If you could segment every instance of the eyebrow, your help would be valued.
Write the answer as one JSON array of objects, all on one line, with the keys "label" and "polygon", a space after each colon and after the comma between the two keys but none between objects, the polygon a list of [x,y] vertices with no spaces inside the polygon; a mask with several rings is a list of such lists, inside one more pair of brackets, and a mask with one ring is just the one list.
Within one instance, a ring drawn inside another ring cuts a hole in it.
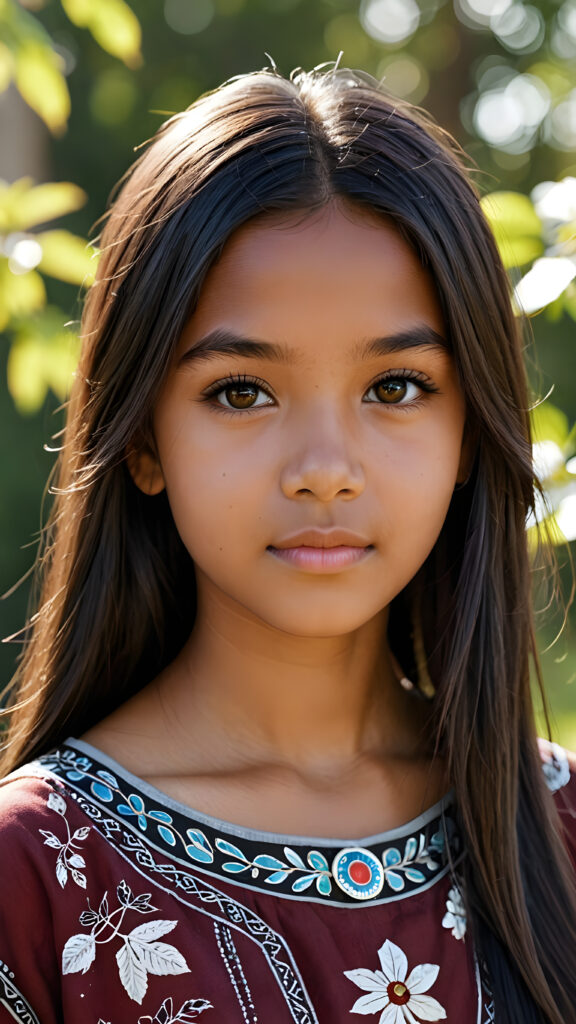
[{"label": "eyebrow", "polygon": [[[180,358],[179,365],[188,365],[210,360],[221,355],[235,356],[286,364],[293,364],[306,353],[297,352],[281,344],[246,337],[226,328],[216,328],[194,343]],[[439,350],[445,353],[451,352],[448,341],[428,324],[421,324],[398,333],[359,342],[353,351],[353,357],[362,361],[414,348]]]}]

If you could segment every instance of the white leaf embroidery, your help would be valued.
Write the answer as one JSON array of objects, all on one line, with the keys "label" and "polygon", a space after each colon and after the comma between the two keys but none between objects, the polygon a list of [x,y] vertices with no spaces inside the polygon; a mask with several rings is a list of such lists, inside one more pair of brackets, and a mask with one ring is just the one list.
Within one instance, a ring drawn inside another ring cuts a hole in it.
[{"label": "white leaf embroidery", "polygon": [[47,802],[48,808],[63,816],[66,814],[66,803],[62,796],[53,791],[49,795]]},{"label": "white leaf embroidery", "polygon": [[79,919],[81,924],[85,926],[90,926],[98,922],[98,917],[97,913],[90,908],[87,910],[82,912]]},{"label": "white leaf embroidery", "polygon": [[55,849],[60,849],[64,845],[52,832],[39,829],[40,833],[45,837],[44,845],[48,846]]},{"label": "white leaf embroidery", "polygon": [[63,860],[58,860],[56,864],[56,873],[57,879],[61,887],[64,888],[66,884],[68,877],[68,871],[65,864]]},{"label": "white leaf embroidery", "polygon": [[94,936],[91,934],[77,934],[68,939],[64,947],[62,959],[62,966],[63,974],[75,973],[79,971],[86,973],[95,958],[96,952],[96,945]]},{"label": "white leaf embroidery", "polygon": [[186,1024],[203,1012],[207,1009],[213,1008],[212,1004],[207,999],[192,999],[186,1001],[179,1010],[175,1020],[176,1022],[180,1021],[182,1024]]},{"label": "white leaf embroidery", "polygon": [[81,887],[85,889],[87,882],[86,876],[81,872],[75,869],[72,869],[72,876],[74,881]]},{"label": "white leaf embroidery", "polygon": [[90,831],[90,826],[87,826],[76,829],[73,835],[73,839],[79,841],[86,839]]},{"label": "white leaf embroidery", "polygon": [[150,904],[151,894],[149,893],[144,893],[134,899],[134,900],[130,905],[130,909],[136,910],[140,913],[149,913],[158,909]]},{"label": "white leaf embroidery", "polygon": [[68,866],[75,868],[85,868],[86,864],[84,858],[79,854],[72,854],[68,859]]},{"label": "white leaf embroidery", "polygon": [[130,940],[134,939],[147,942],[157,939],[173,930],[177,926],[177,921],[173,920],[148,921],[135,927],[131,932],[129,936]]},{"label": "white leaf embroidery", "polygon": [[174,946],[161,942],[146,942],[129,937],[130,945],[134,949],[145,968],[150,973],[156,975],[177,975],[189,972],[189,968],[183,956]]},{"label": "white leaf embroidery", "polygon": [[126,938],[121,949],[117,952],[116,957],[121,981],[127,993],[132,999],[141,1004],[147,989],[147,971],[138,954],[128,943]]}]

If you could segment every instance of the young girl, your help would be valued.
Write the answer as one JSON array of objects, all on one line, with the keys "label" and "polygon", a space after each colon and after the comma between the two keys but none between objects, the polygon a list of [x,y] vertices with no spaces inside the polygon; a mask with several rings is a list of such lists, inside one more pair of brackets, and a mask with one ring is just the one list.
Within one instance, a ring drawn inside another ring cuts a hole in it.
[{"label": "young girl", "polygon": [[0,800],[0,1020],[47,1024],[291,1024],[343,1024],[360,1014],[379,1024],[448,1020],[452,1024],[576,1023],[576,849],[576,778],[562,749],[536,741],[529,685],[529,658],[535,658],[525,524],[534,497],[525,372],[505,274],[455,143],[414,110],[387,97],[370,77],[343,69],[284,77],[272,70],[235,78],[168,122],[130,172],[107,218],[97,279],[85,305],[82,358],[71,397],[37,611],[31,621],[6,735]]}]

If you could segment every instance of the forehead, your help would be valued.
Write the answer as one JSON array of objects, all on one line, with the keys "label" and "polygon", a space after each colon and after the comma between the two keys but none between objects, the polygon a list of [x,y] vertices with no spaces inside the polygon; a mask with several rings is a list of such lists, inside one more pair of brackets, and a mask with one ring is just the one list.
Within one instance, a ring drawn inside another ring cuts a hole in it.
[{"label": "forehead", "polygon": [[312,334],[355,342],[365,337],[427,324],[442,334],[443,322],[432,278],[422,266],[416,254],[389,219],[338,200],[310,213],[263,215],[239,228],[226,244],[219,259],[207,275],[195,313],[185,333],[188,343],[216,325],[255,332],[260,336],[303,343]]}]

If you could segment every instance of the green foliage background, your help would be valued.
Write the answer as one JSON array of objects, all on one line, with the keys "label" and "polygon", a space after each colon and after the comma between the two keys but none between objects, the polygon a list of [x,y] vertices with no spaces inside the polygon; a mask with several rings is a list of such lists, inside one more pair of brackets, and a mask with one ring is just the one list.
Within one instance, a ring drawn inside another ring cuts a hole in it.
[{"label": "green foliage background", "polygon": [[[139,0],[130,5],[120,0],[0,0],[0,91],[17,88],[50,134],[50,184],[28,180],[0,185],[0,443],[1,471],[0,532],[0,589],[7,592],[32,565],[41,518],[40,502],[54,456],[42,450],[62,426],[61,408],[77,353],[74,329],[79,317],[83,289],[90,281],[96,256],[88,244],[114,185],[132,161],[134,148],[151,136],[164,119],[228,77],[276,62],[281,72],[335,60],[343,50],[342,64],[362,68],[382,78],[392,92],[422,104],[459,139],[478,166],[477,181],[483,193],[501,193],[486,204],[511,275],[511,287],[543,256],[576,263],[576,201],[554,222],[542,219],[530,193],[540,182],[576,178],[576,0],[410,0]],[[553,442],[561,455],[545,473],[552,509],[576,489],[575,463],[576,379],[575,339],[576,291],[573,281],[559,294],[541,301],[545,309],[532,319],[535,347],[528,357],[535,395],[552,398],[538,413],[538,439]],[[539,638],[558,740],[576,748],[576,645],[570,627],[551,648],[560,620],[541,613]],[[14,633],[24,621],[28,587],[26,582],[0,604],[0,634]],[[506,139],[500,129],[498,110],[512,117],[522,95],[524,117]],[[10,678],[19,646],[11,644],[0,649],[0,679]],[[404,35],[390,40],[390,28],[408,12],[413,19]],[[566,591],[570,577],[566,547],[557,547]]]}]

